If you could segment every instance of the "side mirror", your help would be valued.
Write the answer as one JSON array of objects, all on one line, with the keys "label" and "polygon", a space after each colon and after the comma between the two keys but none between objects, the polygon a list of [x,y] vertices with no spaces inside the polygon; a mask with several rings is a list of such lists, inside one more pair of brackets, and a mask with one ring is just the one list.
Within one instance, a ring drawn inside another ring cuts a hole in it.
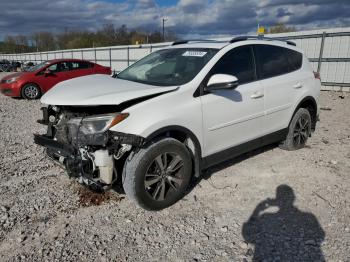
[{"label": "side mirror", "polygon": [[52,74],[52,73],[49,68],[46,68],[44,72],[45,75],[49,75]]},{"label": "side mirror", "polygon": [[215,75],[211,76],[205,88],[205,90],[210,92],[211,91],[225,89],[234,89],[239,85],[238,80],[235,76],[230,75],[226,74],[213,74]]}]

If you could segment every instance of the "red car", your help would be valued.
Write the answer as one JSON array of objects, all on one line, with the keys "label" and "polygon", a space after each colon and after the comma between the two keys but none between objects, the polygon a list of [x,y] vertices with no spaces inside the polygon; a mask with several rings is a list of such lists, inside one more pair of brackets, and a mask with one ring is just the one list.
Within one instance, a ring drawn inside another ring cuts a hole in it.
[{"label": "red car", "polygon": [[94,74],[107,74],[111,75],[111,69],[88,61],[75,59],[58,59],[44,62],[27,69],[25,72],[21,72],[8,75],[1,80],[0,85],[0,90],[3,95],[14,97],[22,97],[28,99],[36,99],[46,92],[58,83],[62,81],[82,76]]}]

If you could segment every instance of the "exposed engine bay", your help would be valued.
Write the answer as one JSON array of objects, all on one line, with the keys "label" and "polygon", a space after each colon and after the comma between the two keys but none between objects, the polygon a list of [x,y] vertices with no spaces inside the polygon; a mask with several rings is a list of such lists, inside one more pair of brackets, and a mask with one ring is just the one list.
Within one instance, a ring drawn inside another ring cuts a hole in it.
[{"label": "exposed engine bay", "polygon": [[36,144],[46,147],[48,156],[64,168],[69,176],[78,180],[79,182],[98,189],[103,190],[109,189],[118,179],[118,173],[121,172],[126,155],[134,147],[141,147],[145,139],[139,136],[111,131],[109,129],[112,125],[117,123],[128,117],[128,114],[116,113],[122,111],[116,106],[102,106],[80,107],[56,106],[42,107],[43,115],[43,119],[37,121],[47,126],[47,133],[43,135],[34,134],[34,140]]}]

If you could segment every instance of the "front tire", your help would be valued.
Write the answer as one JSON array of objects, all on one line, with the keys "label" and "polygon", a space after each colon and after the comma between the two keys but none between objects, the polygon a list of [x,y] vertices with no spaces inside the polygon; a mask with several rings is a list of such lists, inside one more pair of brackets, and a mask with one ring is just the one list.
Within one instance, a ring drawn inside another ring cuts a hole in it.
[{"label": "front tire", "polygon": [[160,210],[170,206],[182,198],[187,188],[190,181],[192,170],[192,163],[191,156],[187,148],[182,143],[175,139],[171,138],[165,138],[149,144],[148,146],[130,154],[125,163],[123,174],[123,186],[127,196],[136,202],[142,207],[147,210]]},{"label": "front tire", "polygon": [[38,85],[32,83],[24,85],[21,91],[21,94],[23,98],[30,100],[38,99],[41,95],[41,91]]},{"label": "front tire", "polygon": [[303,148],[306,144],[307,140],[311,133],[311,117],[310,113],[307,109],[303,108],[299,108],[295,114],[294,115],[290,123],[289,128],[288,134],[285,141],[284,141],[280,144],[280,148],[290,151],[297,150]]}]

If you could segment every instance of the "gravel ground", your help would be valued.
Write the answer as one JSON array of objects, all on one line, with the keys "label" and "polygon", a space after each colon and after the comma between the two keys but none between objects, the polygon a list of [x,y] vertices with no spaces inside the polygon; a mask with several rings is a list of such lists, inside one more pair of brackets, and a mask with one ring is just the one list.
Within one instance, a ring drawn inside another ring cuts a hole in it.
[{"label": "gravel ground", "polygon": [[64,172],[46,158],[42,148],[33,144],[33,132],[45,132],[45,128],[35,121],[41,117],[40,101],[28,101],[0,96],[0,180],[0,261],[200,261],[250,261],[254,260],[277,261],[350,261],[350,211],[349,207],[350,189],[350,94],[321,92],[321,120],[307,147],[296,152],[286,152],[274,146],[265,147],[218,166],[206,172],[203,179],[195,183],[183,200],[162,212],[146,212],[121,195],[111,192],[102,195],[92,193],[65,176]]}]

